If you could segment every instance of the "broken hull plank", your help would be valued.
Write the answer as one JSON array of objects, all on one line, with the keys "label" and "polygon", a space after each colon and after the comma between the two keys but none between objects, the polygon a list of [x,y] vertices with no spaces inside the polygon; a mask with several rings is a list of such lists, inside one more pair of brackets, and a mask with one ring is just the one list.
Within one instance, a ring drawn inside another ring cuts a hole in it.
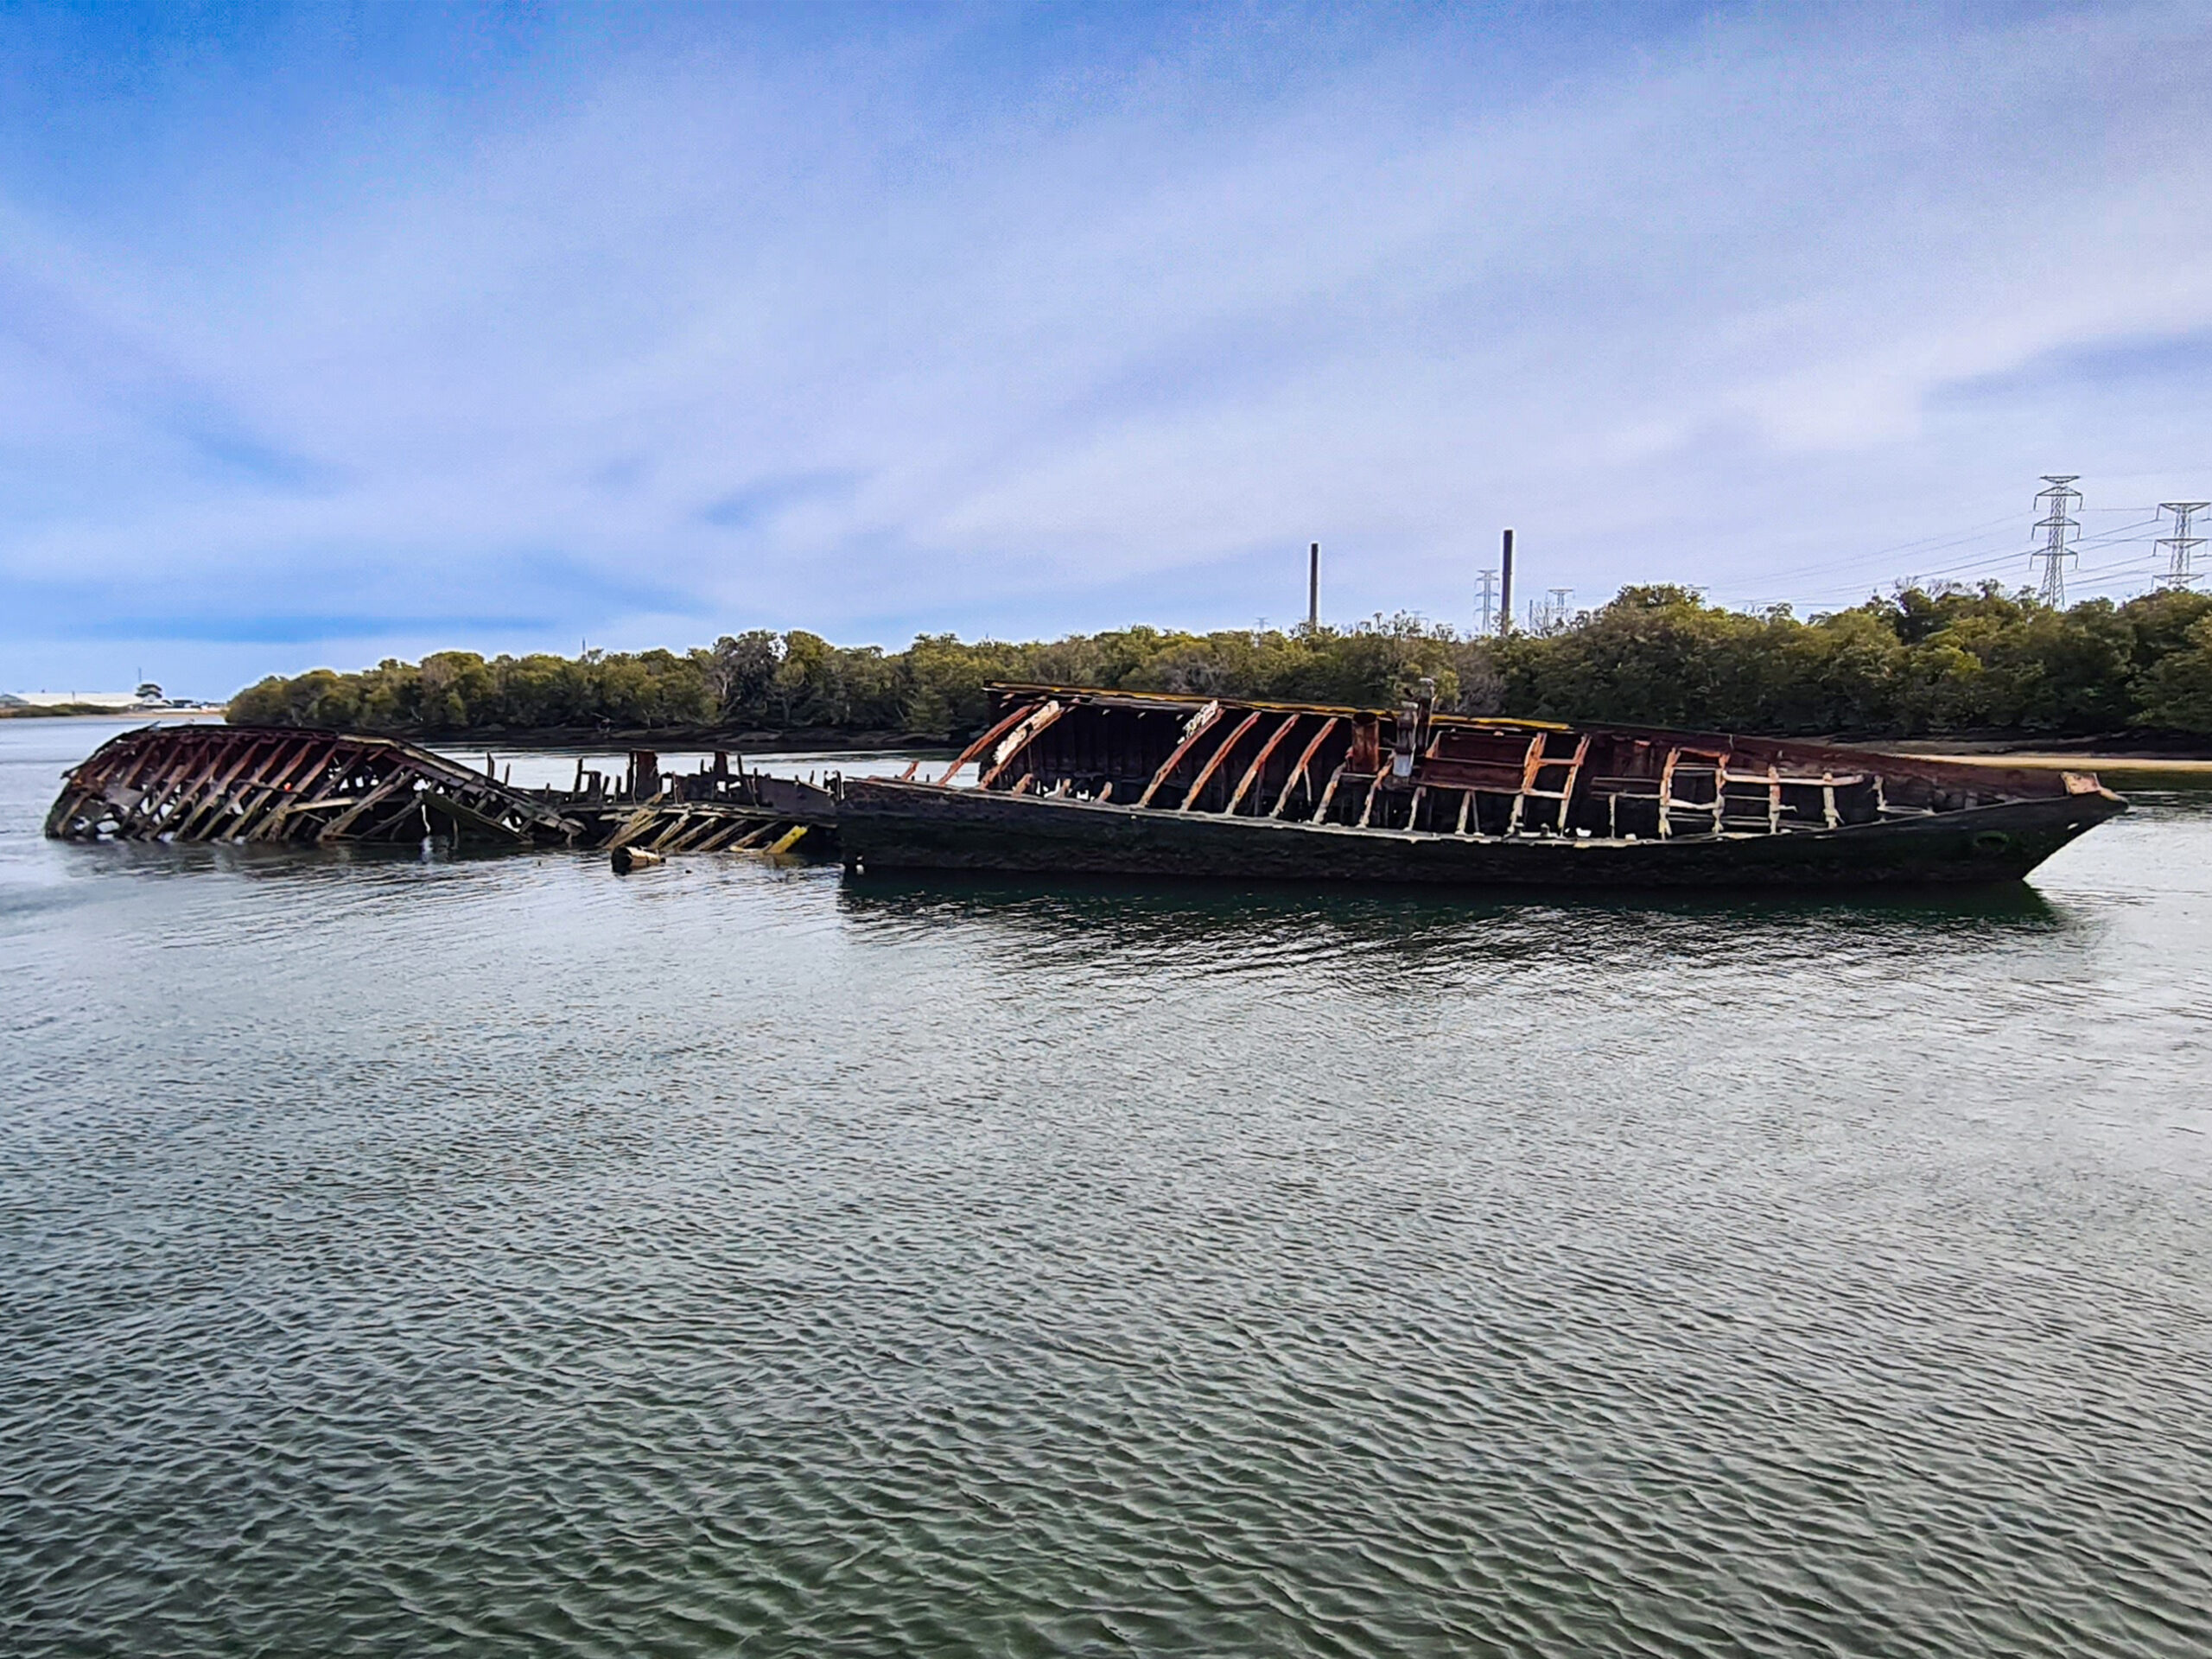
[{"label": "broken hull plank", "polygon": [[2069,841],[2126,808],[2106,791],[1999,804],[1936,815],[1781,835],[1727,835],[1631,841],[1543,836],[1496,838],[1177,813],[1092,802],[1019,797],[868,779],[847,782],[838,828],[847,864],[866,871],[916,868],[1153,874],[1215,878],[1548,887],[1799,887],[1896,883],[1983,884],[2016,881]]}]

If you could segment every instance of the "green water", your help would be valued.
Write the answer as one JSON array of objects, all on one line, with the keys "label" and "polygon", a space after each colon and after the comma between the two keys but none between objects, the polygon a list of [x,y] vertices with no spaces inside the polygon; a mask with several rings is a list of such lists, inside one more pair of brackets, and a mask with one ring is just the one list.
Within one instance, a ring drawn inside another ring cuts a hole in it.
[{"label": "green water", "polygon": [[696,859],[623,880],[588,856],[429,859],[44,843],[36,828],[59,771],[111,730],[82,721],[0,724],[0,954],[10,1009],[0,1099],[0,1650],[11,1654],[2177,1654],[2212,1650],[2212,811],[2188,795],[2156,793],[2008,893],[1924,900],[1583,904],[1109,884],[851,882],[835,869]]}]

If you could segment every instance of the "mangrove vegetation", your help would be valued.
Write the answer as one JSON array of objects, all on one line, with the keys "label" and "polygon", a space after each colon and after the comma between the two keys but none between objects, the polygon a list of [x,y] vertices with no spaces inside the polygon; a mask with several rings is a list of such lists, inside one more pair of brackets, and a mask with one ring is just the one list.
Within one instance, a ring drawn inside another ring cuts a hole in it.
[{"label": "mangrove vegetation", "polygon": [[1751,613],[1715,606],[1679,586],[1637,586],[1544,633],[1473,638],[1405,614],[1352,627],[1192,633],[1141,626],[1022,645],[925,634],[903,651],[836,646],[812,632],[752,630],[694,650],[493,657],[454,650],[349,673],[327,670],[261,681],[231,701],[232,722],[343,728],[424,736],[622,732],[798,734],[847,739],[956,738],[981,726],[992,680],[1343,703],[1382,704],[1428,677],[1445,706],[1469,713],[1626,721],[1785,735],[2099,734],[2150,730],[2212,735],[2212,595],[2165,589],[2120,603],[2097,599],[2060,611],[1987,584],[1977,589],[1908,590],[1802,620],[1783,607]]}]

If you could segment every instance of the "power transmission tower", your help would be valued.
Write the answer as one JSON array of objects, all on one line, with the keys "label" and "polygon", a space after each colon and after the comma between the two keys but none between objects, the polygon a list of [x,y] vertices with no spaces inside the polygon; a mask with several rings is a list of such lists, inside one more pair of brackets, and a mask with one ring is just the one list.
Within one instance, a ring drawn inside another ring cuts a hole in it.
[{"label": "power transmission tower", "polygon": [[2169,551],[2170,567],[2164,586],[2185,589],[2193,584],[2192,556],[2194,549],[2202,544],[2205,538],[2191,535],[2193,517],[2212,505],[2203,501],[2161,503],[2159,511],[2175,515],[2175,534],[2158,540],[2154,546]]},{"label": "power transmission tower", "polygon": [[1477,630],[1478,634],[1486,635],[1491,632],[1497,611],[1495,584],[1498,575],[1498,571],[1487,569],[1479,573],[1480,589],[1477,607]]},{"label": "power transmission tower", "polygon": [[2065,608],[2064,561],[2078,556],[2069,545],[2072,533],[2079,530],[2079,521],[2069,515],[2069,508],[2080,505],[2082,494],[2070,487],[2080,475],[2042,475],[2047,488],[2035,497],[2038,508],[2048,506],[2047,513],[2033,528],[2046,534],[2045,546],[2034,556],[2043,559],[2044,569],[2039,591],[2041,601],[2055,609]]}]

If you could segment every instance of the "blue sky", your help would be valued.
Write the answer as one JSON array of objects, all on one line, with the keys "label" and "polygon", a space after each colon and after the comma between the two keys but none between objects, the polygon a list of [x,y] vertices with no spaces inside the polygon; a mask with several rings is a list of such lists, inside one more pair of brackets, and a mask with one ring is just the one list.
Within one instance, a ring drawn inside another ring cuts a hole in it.
[{"label": "blue sky", "polygon": [[139,668],[176,689],[220,695],[261,674],[436,650],[683,645],[759,625],[899,646],[921,629],[1033,636],[1144,620],[1196,626],[1289,621],[1302,611],[1305,543],[1324,542],[1328,615],[1406,609],[1464,623],[1502,524],[1519,530],[1525,592],[1560,585],[1591,603],[1627,581],[1686,580],[1730,602],[1838,606],[1902,575],[2023,579],[2037,474],[2082,474],[2089,534],[2077,590],[2128,593],[2150,580],[2149,504],[2212,493],[2212,148],[2199,91],[2212,33],[2204,7],[1135,6],[421,7],[385,4],[0,9],[0,690],[122,685]]}]

